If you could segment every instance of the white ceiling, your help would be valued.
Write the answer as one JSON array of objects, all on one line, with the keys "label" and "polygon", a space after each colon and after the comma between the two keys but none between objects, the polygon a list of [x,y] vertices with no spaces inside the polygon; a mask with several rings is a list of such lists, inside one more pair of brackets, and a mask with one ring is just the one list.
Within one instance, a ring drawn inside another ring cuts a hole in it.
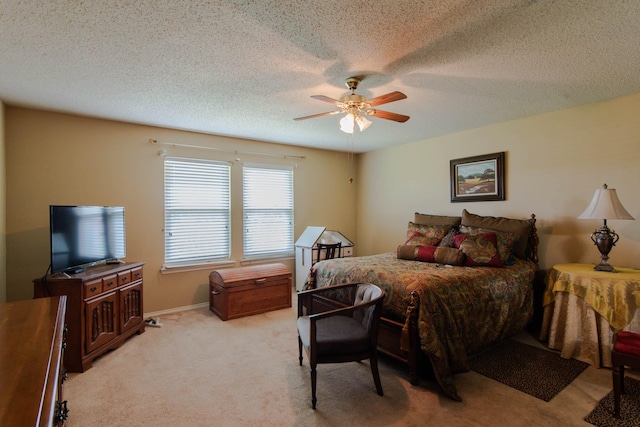
[{"label": "white ceiling", "polygon": [[[197,1],[153,0],[119,1],[3,0],[0,9],[0,99],[6,104],[286,144],[362,152],[532,115],[640,92],[640,0],[564,0],[370,0],[253,0]],[[408,122],[400,123],[374,118],[370,128],[350,139],[338,129],[339,115],[294,122],[294,118],[333,110],[334,106],[309,97],[318,94],[337,99],[348,93],[344,80],[351,76],[364,76],[357,92],[370,98],[398,90],[409,98],[384,105],[380,109],[412,116]]]}]

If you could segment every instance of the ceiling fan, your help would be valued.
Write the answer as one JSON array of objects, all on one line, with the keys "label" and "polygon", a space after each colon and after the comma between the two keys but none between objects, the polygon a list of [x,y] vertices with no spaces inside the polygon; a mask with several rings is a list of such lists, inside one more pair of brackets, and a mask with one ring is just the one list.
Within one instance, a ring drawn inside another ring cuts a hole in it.
[{"label": "ceiling fan", "polygon": [[371,116],[403,123],[411,117],[404,115],[375,109],[372,107],[408,98],[405,94],[396,91],[367,100],[365,96],[354,94],[361,80],[354,77],[346,79],[346,86],[351,90],[351,94],[342,97],[338,100],[321,95],[312,95],[311,97],[318,100],[330,103],[338,107],[338,110],[317,114],[295,118],[294,120],[303,120],[330,115],[345,113],[347,114],[340,120],[340,129],[344,132],[353,134],[356,123],[362,133],[371,123],[365,116]]}]

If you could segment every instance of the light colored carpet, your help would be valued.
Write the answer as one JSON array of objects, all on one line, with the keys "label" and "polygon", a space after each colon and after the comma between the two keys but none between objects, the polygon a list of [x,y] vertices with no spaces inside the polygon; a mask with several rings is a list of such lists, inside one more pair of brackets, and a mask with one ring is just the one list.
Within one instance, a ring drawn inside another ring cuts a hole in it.
[{"label": "light colored carpet", "polygon": [[[298,364],[295,312],[292,308],[224,322],[205,308],[161,316],[162,328],[147,327],[144,334],[131,338],[121,347],[95,360],[91,369],[81,374],[71,374],[64,386],[64,398],[69,401],[70,414],[67,427],[94,426],[323,426],[413,426],[436,425],[459,426],[590,426],[583,419],[611,389],[611,370],[589,367],[570,385],[548,403],[473,372],[455,375],[455,383],[464,402],[455,402],[443,396],[435,384],[425,380],[418,386],[411,385],[404,367],[384,358],[379,363],[384,396],[377,396],[368,362],[318,366],[317,410],[311,409],[309,368],[306,357],[302,368]],[[526,333],[517,338],[532,344],[538,343]]]}]

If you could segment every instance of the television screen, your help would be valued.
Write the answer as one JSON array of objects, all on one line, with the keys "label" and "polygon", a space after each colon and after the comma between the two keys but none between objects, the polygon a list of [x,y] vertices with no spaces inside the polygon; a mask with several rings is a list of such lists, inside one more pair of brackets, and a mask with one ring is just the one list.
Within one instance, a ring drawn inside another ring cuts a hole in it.
[{"label": "television screen", "polygon": [[51,266],[52,274],[68,271],[76,272],[85,266],[100,262],[122,258],[126,255],[125,226],[124,207],[86,206],[63,206],[51,205],[50,210],[50,224]]}]

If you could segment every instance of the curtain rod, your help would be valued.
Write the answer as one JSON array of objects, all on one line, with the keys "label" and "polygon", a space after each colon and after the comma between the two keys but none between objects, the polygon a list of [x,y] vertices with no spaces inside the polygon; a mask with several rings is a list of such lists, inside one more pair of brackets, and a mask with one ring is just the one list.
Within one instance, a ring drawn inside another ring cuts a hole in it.
[{"label": "curtain rod", "polygon": [[218,151],[236,154],[256,155],[265,156],[275,157],[287,159],[294,159],[305,160],[306,156],[295,155],[279,154],[260,152],[241,151],[214,147],[210,147],[195,145],[176,143],[160,142],[157,140],[150,138],[148,142],[155,145],[165,145],[177,147],[195,148],[200,149]]}]

